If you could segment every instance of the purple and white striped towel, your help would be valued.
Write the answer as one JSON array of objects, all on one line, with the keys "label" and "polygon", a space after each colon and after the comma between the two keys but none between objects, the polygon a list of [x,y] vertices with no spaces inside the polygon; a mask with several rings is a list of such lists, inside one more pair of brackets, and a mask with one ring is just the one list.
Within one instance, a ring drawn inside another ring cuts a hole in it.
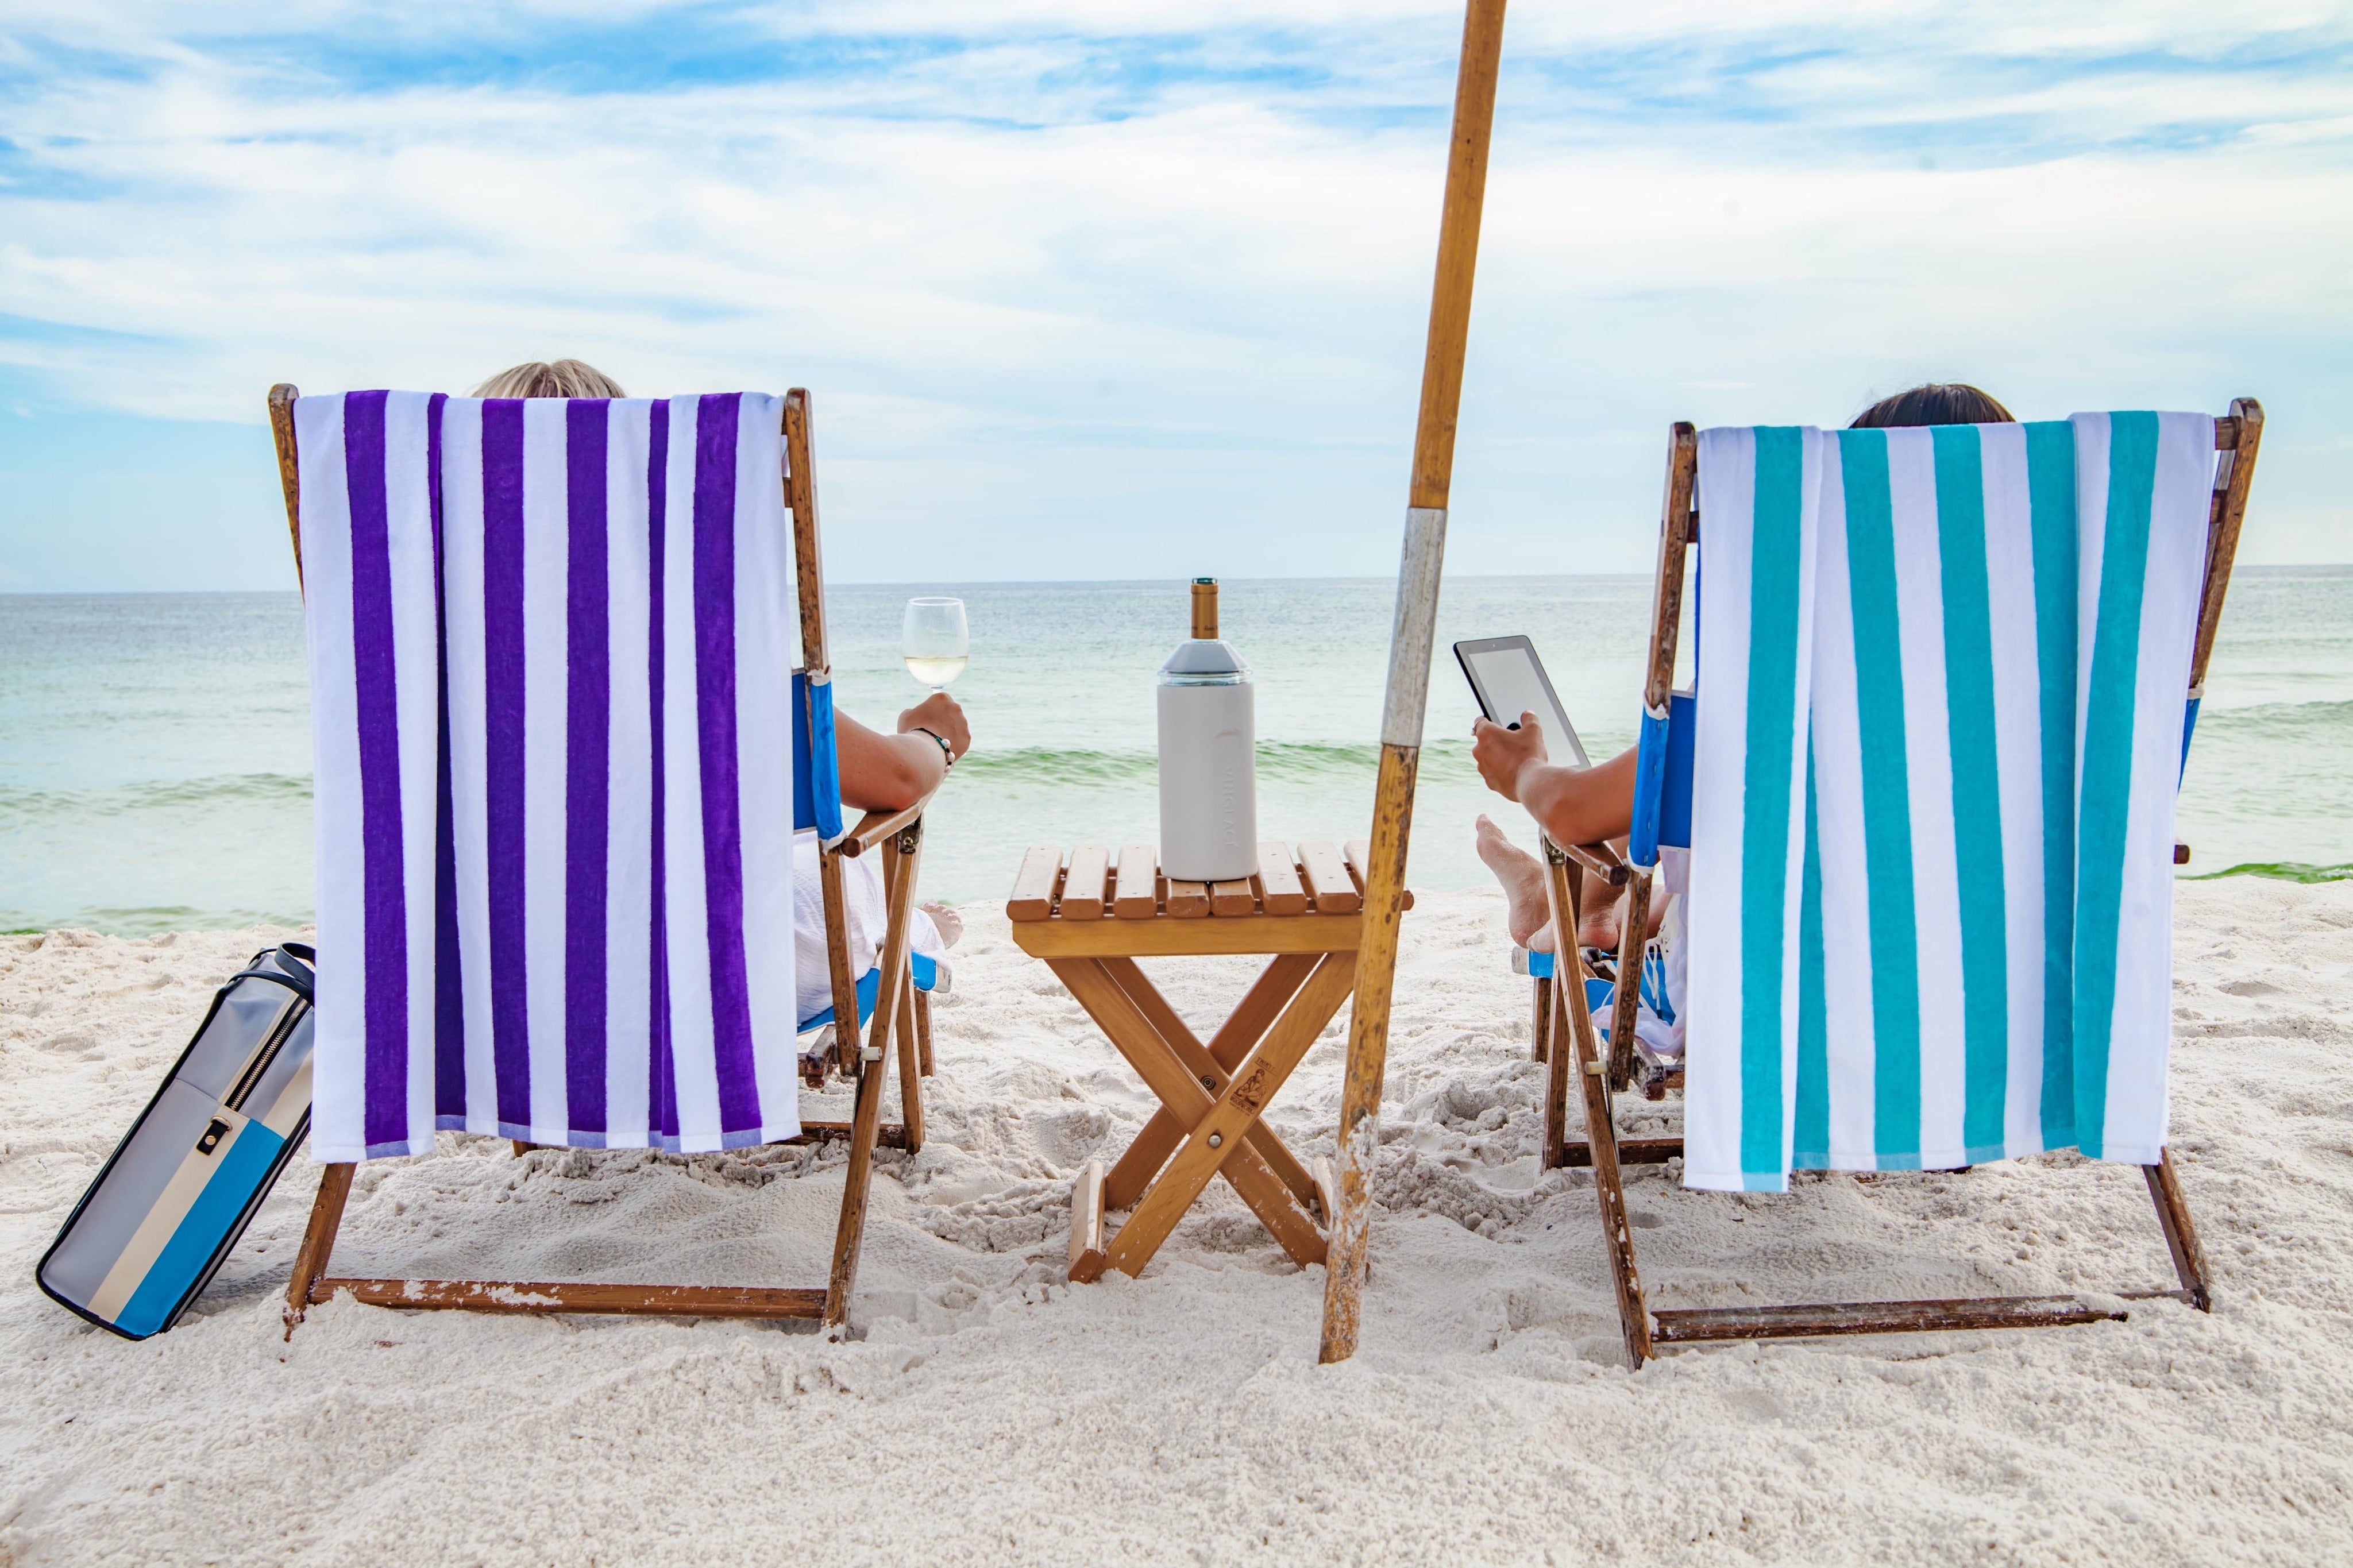
[{"label": "purple and white striped towel", "polygon": [[312,1158],[324,1163],[424,1152],[438,1127],[568,1145],[702,1151],[761,1143],[797,1134],[792,910],[791,560],[781,480],[780,398],[750,393],[667,400],[474,400],[369,391],[295,403],[313,719],[319,957]]}]

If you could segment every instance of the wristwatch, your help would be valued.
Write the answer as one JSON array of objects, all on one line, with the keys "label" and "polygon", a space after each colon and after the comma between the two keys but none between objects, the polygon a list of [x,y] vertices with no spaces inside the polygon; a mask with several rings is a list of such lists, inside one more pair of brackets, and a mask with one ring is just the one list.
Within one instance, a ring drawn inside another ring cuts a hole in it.
[{"label": "wristwatch", "polygon": [[942,749],[945,767],[953,768],[957,759],[953,748],[948,741],[935,731],[925,727],[918,726],[912,731],[924,734],[934,740]]}]

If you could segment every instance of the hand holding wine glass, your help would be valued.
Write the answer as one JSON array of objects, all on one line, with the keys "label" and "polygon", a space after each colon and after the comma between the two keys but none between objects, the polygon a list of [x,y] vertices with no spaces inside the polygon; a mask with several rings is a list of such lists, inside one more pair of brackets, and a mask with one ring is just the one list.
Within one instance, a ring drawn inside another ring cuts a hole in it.
[{"label": "hand holding wine glass", "polygon": [[902,631],[902,656],[913,678],[940,693],[964,671],[968,659],[969,636],[964,602],[955,597],[914,597],[907,603]]},{"label": "hand holding wine glass", "polygon": [[936,690],[900,714],[896,729],[902,734],[922,731],[934,738],[944,749],[949,759],[960,758],[971,745],[969,726],[961,706],[947,693]]}]

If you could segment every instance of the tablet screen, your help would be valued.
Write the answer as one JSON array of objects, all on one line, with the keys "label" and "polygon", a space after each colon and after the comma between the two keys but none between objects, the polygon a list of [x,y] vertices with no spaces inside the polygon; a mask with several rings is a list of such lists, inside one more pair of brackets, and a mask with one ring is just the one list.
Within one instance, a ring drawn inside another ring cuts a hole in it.
[{"label": "tablet screen", "polygon": [[1522,636],[1457,642],[1454,648],[1486,715],[1498,723],[1515,724],[1522,711],[1533,712],[1543,728],[1549,759],[1556,763],[1583,767],[1590,765],[1572,725],[1559,704],[1529,639]]}]

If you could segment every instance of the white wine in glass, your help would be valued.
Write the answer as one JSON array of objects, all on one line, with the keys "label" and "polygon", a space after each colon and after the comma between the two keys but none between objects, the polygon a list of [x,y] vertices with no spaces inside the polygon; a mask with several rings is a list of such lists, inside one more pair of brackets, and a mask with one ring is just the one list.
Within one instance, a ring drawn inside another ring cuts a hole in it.
[{"label": "white wine in glass", "polygon": [[916,597],[907,603],[902,635],[902,656],[912,676],[919,682],[939,692],[964,672],[968,659],[969,636],[964,602],[955,597]]}]

